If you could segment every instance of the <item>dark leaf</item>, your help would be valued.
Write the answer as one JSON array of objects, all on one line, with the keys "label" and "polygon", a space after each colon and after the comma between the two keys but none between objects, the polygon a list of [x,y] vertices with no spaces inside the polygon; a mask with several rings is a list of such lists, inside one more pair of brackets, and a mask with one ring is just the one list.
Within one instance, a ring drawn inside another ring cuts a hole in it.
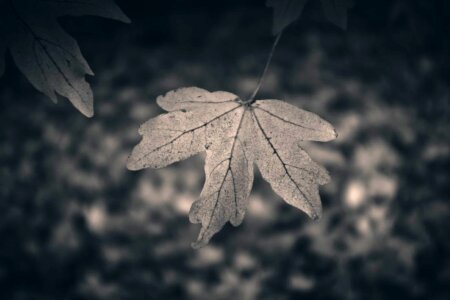
[{"label": "dark leaf", "polygon": [[[289,25],[300,17],[308,0],[267,0],[266,4],[268,7],[272,7],[274,11],[273,23],[273,27],[272,31],[274,35],[277,35]],[[347,17],[347,11],[352,5],[352,0],[321,0],[322,7],[325,17],[331,22],[342,29],[346,29]]]},{"label": "dark leaf", "polygon": [[272,31],[275,36],[282,31],[286,27],[299,18],[303,10],[305,5],[308,0],[267,0],[266,5],[273,8],[274,12],[273,22],[273,26]]},{"label": "dark leaf", "polygon": [[348,9],[352,6],[351,0],[321,0],[322,5],[325,16],[330,22],[343,29],[346,29],[347,25],[347,13]]},{"label": "dark leaf", "polygon": [[2,41],[0,45],[0,72],[4,65],[4,55],[6,48],[10,51],[14,61],[20,70],[24,74],[34,87],[45,94],[56,103],[58,94],[69,99],[76,108],[85,115],[89,117],[93,116],[93,96],[91,88],[85,80],[85,74],[94,75],[83,56],[76,41],[64,31],[57,21],[57,17],[67,15],[95,15],[114,19],[129,23],[129,20],[114,3],[112,0],[15,0],[5,0],[1,3],[0,12],[0,21]]}]

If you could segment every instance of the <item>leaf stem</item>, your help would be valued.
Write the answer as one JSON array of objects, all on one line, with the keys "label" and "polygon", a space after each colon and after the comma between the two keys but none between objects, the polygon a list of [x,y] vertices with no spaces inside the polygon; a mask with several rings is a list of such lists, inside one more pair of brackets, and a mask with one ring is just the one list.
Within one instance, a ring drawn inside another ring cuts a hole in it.
[{"label": "leaf stem", "polygon": [[282,34],[282,30],[277,35],[273,43],[271,50],[267,59],[266,64],[262,73],[260,77],[257,85],[255,89],[247,101],[244,102],[249,104],[253,103],[256,96],[263,82],[269,67],[276,48],[278,44]]}]

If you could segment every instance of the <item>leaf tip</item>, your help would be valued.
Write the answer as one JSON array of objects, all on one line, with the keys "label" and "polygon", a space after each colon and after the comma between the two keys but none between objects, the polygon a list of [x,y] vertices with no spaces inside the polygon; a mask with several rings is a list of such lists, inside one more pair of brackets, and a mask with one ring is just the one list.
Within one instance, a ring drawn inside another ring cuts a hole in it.
[{"label": "leaf tip", "polygon": [[85,112],[82,113],[88,118],[92,118],[94,116],[94,112],[93,110],[89,110]]},{"label": "leaf tip", "polygon": [[88,85],[86,92],[86,100],[85,98],[84,102],[82,98],[83,103],[78,103],[70,97],[69,98],[69,99],[76,108],[80,110],[80,112],[86,116],[86,117],[90,118],[94,116],[94,101],[92,91]]},{"label": "leaf tip", "polygon": [[95,74],[93,70],[91,69],[89,65],[86,66],[86,70],[85,70],[87,75],[91,76],[95,76]]},{"label": "leaf tip", "polygon": [[126,168],[131,171],[137,171],[141,169],[142,168],[131,155],[130,157],[128,157],[126,164]]},{"label": "leaf tip", "polygon": [[331,141],[337,139],[338,135],[338,133],[335,128],[331,125],[329,125],[329,127],[326,131],[326,135],[327,135],[325,139],[321,141],[328,142],[326,141]]},{"label": "leaf tip", "polygon": [[88,118],[92,118],[94,115],[94,110],[92,104],[92,100],[91,103],[84,105],[75,105],[75,106],[84,116]]},{"label": "leaf tip", "polygon": [[164,95],[159,95],[158,97],[157,95],[156,102],[158,105],[159,106],[160,106],[163,110],[165,105],[164,103],[165,95],[163,96]]},{"label": "leaf tip", "polygon": [[121,10],[117,4],[113,4],[114,14],[110,17],[116,20],[120,21],[124,23],[129,24],[131,23],[131,21],[127,15]]},{"label": "leaf tip", "polygon": [[321,219],[322,215],[322,207],[320,204],[319,206],[314,208],[310,211],[308,211],[306,212],[310,218],[314,221],[317,221]]},{"label": "leaf tip", "polygon": [[131,19],[129,17],[123,13],[120,19],[120,21],[126,24],[128,24],[132,23]]},{"label": "leaf tip", "polygon": [[195,242],[193,242],[191,243],[191,247],[196,250],[197,250],[207,245],[208,243],[208,241],[203,240],[199,240]]}]

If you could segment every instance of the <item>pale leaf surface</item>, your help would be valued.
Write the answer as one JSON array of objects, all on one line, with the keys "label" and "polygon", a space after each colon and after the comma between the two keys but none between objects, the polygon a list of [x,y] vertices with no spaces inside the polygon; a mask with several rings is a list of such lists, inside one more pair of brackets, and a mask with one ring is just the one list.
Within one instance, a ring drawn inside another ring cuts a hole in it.
[{"label": "pale leaf surface", "polygon": [[199,199],[193,203],[190,213],[190,221],[193,223],[201,223],[202,227],[197,242],[193,243],[193,247],[197,248],[207,244],[211,237],[222,228],[224,224],[228,221],[234,226],[238,226],[243,220],[247,204],[253,181],[253,162],[251,159],[251,154],[245,148],[242,142],[251,132],[251,118],[250,114],[244,107],[240,107],[233,124],[225,134],[220,143],[215,143],[208,149],[205,164],[205,169],[206,179],[204,187]]},{"label": "pale leaf surface", "polygon": [[140,144],[134,148],[133,152],[128,161],[128,168],[132,170],[136,170],[148,167],[157,168],[165,167],[170,164],[184,159],[203,151],[208,147],[230,127],[233,123],[236,111],[240,106],[235,102],[230,102],[223,105],[210,106],[190,111],[175,111],[164,114],[150,120],[142,125],[139,131],[143,138]]},{"label": "pale leaf surface", "polygon": [[305,140],[320,141],[329,141],[336,138],[336,133],[332,125],[315,114],[301,109],[283,101],[275,100],[259,100],[253,105],[255,112],[263,123],[270,122],[264,127],[268,128],[272,127],[274,131],[283,132],[286,136],[293,137],[289,140],[301,141]]},{"label": "pale leaf surface", "polygon": [[206,90],[200,88],[194,87],[189,87],[187,88],[182,88],[168,92],[166,95],[157,97],[157,102],[160,107],[167,111],[171,111],[183,109],[186,110],[190,110],[195,108],[204,106],[206,104],[216,104],[220,103],[231,102],[239,98],[233,94],[228,92],[218,91],[212,93]]},{"label": "pale leaf surface", "polygon": [[256,141],[252,143],[253,147],[252,151],[255,156],[255,161],[264,179],[270,183],[274,191],[279,195],[288,203],[306,212],[311,218],[316,219],[320,218],[322,211],[320,199],[318,192],[318,185],[326,184],[329,180],[329,176],[327,171],[312,161],[306,153],[293,141],[302,139],[301,134],[296,135],[292,135],[293,131],[289,132],[284,131],[284,124],[280,124],[274,117],[267,118],[262,120],[260,116],[266,114],[256,109],[253,112],[253,118],[256,130],[255,129]]},{"label": "pale leaf surface", "polygon": [[196,88],[185,88],[170,92],[157,100],[159,105],[170,112],[151,119],[142,125],[139,132],[143,137],[141,141],[134,149],[128,160],[128,169],[136,170],[148,167],[159,168],[187,158],[200,152],[206,151],[205,172],[205,184],[199,199],[193,203],[190,213],[190,221],[202,225],[197,241],[191,245],[195,248],[202,247],[228,222],[236,226],[243,220],[253,181],[253,164],[257,165],[264,179],[269,182],[274,191],[289,204],[302,210],[314,219],[320,218],[322,211],[319,193],[319,186],[327,183],[330,179],[327,171],[312,160],[298,144],[304,140],[328,141],[337,137],[335,130],[329,123],[316,115],[279,100],[260,100],[250,104],[243,104],[235,95],[225,92],[211,93],[205,90]]}]

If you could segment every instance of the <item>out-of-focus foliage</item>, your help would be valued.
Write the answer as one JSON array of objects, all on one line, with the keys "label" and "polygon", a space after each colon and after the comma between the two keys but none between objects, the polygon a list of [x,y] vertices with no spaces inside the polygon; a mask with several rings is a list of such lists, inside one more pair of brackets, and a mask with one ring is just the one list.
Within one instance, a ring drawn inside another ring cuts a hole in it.
[{"label": "out-of-focus foliage", "polygon": [[0,0],[0,77],[3,73],[4,67],[4,54],[8,48],[17,66],[35,88],[43,93],[56,102],[58,94],[69,99],[76,108],[85,115],[89,117],[93,116],[93,97],[91,88],[85,78],[86,74],[90,75],[94,74],[82,54],[76,41],[64,31],[57,21],[58,16],[75,16],[92,15],[105,17],[129,23],[129,20],[112,0],[86,0],[82,1],[68,0],[64,1],[52,0]]},{"label": "out-of-focus foliage", "polygon": [[[115,299],[365,299],[449,299],[450,259],[449,154],[449,40],[444,38],[449,22],[444,9],[433,1],[357,1],[348,31],[342,34],[325,23],[304,22],[285,31],[260,95],[265,98],[280,97],[329,119],[339,133],[338,139],[330,143],[308,145],[306,149],[313,159],[327,167],[333,180],[320,191],[325,213],[320,222],[312,222],[278,199],[257,173],[245,221],[238,229],[226,225],[209,246],[194,252],[188,245],[199,229],[189,224],[186,215],[200,192],[204,179],[202,157],[193,158],[163,169],[134,173],[125,169],[128,152],[139,139],[136,129],[144,121],[161,113],[153,99],[162,92],[182,86],[202,86],[211,90],[226,89],[245,96],[253,90],[273,38],[268,36],[272,13],[260,2],[227,1],[219,10],[216,2],[179,1],[160,1],[144,12],[141,1],[119,3],[135,22],[127,28],[95,18],[86,19],[86,27],[79,27],[79,20],[66,20],[65,26],[83,46],[85,56],[94,68],[103,70],[92,83],[98,105],[95,118],[87,121],[63,103],[56,106],[41,100],[20,73],[9,67],[0,83],[0,238],[0,299]],[[403,13],[394,17],[392,8],[398,4],[413,10],[416,22],[429,25],[417,27],[413,34]]]},{"label": "out-of-focus foliage", "polygon": [[195,248],[203,247],[228,222],[235,226],[240,225],[243,220],[253,182],[253,164],[257,166],[265,180],[269,182],[275,192],[291,205],[302,210],[314,219],[321,218],[322,212],[318,186],[329,182],[330,178],[328,172],[322,167],[314,162],[299,145],[304,141],[329,141],[338,137],[333,126],[315,114],[298,108],[280,100],[242,100],[236,95],[224,91],[212,92],[194,87],[190,87],[168,92],[165,96],[158,97],[157,102],[159,106],[169,112],[151,119],[139,127],[139,133],[144,137],[134,149],[128,160],[127,167],[131,170],[138,170],[149,167],[156,168],[164,167],[202,152],[206,152],[205,167],[205,184],[199,199],[193,203],[189,215],[192,223],[201,223],[202,227],[196,242],[191,245]]}]

